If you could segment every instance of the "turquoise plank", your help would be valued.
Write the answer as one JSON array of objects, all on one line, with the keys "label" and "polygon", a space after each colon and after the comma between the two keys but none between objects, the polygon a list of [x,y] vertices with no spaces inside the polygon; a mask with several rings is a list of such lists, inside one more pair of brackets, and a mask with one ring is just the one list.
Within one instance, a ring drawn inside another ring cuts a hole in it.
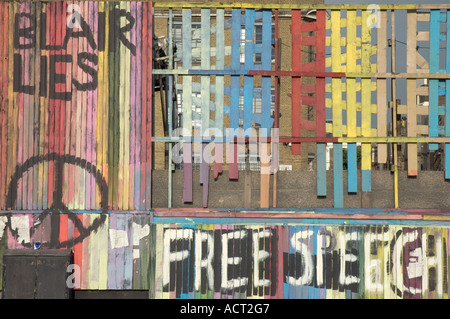
[{"label": "turquoise plank", "polygon": [[[430,52],[429,67],[430,73],[439,73],[439,66],[440,26],[440,10],[430,10]],[[438,136],[439,132],[438,109],[438,90],[439,80],[435,79],[430,79],[429,82],[429,136],[434,137]],[[438,150],[438,143],[429,143],[429,150]]]},{"label": "turquoise plank", "polygon": [[348,193],[357,193],[358,184],[357,177],[357,147],[356,143],[348,143],[347,148],[347,162],[348,184]]},{"label": "turquoise plank", "polygon": [[334,183],[333,181],[334,193],[334,208],[343,208],[343,160],[342,143],[333,143],[333,175]]}]

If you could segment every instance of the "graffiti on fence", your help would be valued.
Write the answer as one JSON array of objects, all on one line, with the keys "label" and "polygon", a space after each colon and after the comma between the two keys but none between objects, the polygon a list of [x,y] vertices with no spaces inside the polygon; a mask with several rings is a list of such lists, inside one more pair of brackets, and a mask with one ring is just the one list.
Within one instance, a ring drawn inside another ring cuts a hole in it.
[{"label": "graffiti on fence", "polygon": [[[155,298],[220,298],[224,297],[243,298],[258,296],[281,298],[399,298],[448,298],[449,229],[445,227],[389,226],[337,226],[295,225],[295,221],[287,225],[271,224],[270,220],[260,225],[218,224],[172,224],[153,222],[150,214],[136,213],[132,214],[108,212],[102,225],[94,229],[82,240],[73,245],[75,260],[81,271],[81,289],[152,289]],[[68,238],[77,234],[77,225],[69,218],[61,214],[59,227],[45,220],[37,227],[40,214],[2,214],[1,229],[7,237],[6,248],[25,248],[35,241],[50,242],[54,231],[61,236],[60,229],[66,224]],[[95,224],[99,214],[75,214],[84,227]]]}]

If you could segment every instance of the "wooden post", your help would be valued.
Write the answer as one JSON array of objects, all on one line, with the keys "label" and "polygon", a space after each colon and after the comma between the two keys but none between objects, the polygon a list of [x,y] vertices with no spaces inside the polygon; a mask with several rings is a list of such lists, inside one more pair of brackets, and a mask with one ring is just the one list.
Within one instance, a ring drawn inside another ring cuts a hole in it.
[{"label": "wooden post", "polygon": [[[416,36],[417,28],[416,11],[412,10],[407,10],[407,72],[416,72]],[[417,136],[416,89],[416,79],[407,79],[407,137],[413,137]],[[407,145],[407,154],[408,162],[407,164],[408,176],[417,176],[418,171],[417,158],[417,144],[410,144]]]}]

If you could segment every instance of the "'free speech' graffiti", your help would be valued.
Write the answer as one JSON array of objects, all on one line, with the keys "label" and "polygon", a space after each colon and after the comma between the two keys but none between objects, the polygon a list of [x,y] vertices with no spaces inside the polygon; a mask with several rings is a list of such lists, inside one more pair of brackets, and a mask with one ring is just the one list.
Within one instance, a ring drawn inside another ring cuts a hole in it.
[{"label": "'free speech' graffiti", "polygon": [[[234,230],[202,230],[190,228],[169,228],[164,231],[162,255],[163,265],[162,283],[164,292],[172,291],[177,287],[177,294],[208,289],[212,291],[232,294],[241,292],[264,291],[268,295],[276,296],[276,286],[281,283],[294,287],[305,287],[320,288],[355,292],[384,293],[384,277],[401,272],[402,276],[390,276],[389,289],[400,297],[413,297],[426,291],[433,291],[440,295],[447,289],[447,280],[443,274],[448,265],[446,250],[446,240],[439,231],[431,235],[419,228],[410,228],[398,229],[395,233],[388,227],[374,229],[364,228],[341,228],[337,231],[324,227],[256,227],[234,226]],[[278,267],[283,267],[282,278],[279,277]],[[279,246],[286,248],[279,252]],[[288,241],[280,246],[280,241]],[[282,266],[278,263],[282,258]],[[288,237],[283,236],[288,231]]]}]

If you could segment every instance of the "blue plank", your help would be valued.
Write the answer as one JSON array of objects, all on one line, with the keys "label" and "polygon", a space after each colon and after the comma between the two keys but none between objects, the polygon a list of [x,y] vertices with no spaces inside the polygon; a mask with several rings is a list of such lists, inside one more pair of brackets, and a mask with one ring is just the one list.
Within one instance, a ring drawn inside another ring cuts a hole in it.
[{"label": "blue plank", "polygon": [[[254,39],[255,9],[247,9],[245,12],[245,59],[244,66],[245,70],[252,70],[254,65]],[[244,76],[244,109],[243,130],[249,133],[248,129],[252,128],[253,102],[253,76]],[[249,136],[251,134],[246,134]]]},{"label": "blue plank", "polygon": [[317,143],[316,147],[317,151],[316,150],[317,158],[317,168],[316,166],[317,174],[317,196],[326,196],[327,194],[326,172],[326,144],[324,143]]},{"label": "blue plank", "polygon": [[[241,9],[232,9],[232,19],[231,42],[231,70],[240,70],[240,44],[241,14]],[[230,128],[239,128],[239,107],[240,85],[240,76],[237,75],[235,76],[232,75],[230,81],[230,87],[231,85],[230,94]]]},{"label": "blue plank", "polygon": [[[262,23],[262,52],[261,56],[262,62],[262,70],[271,70],[272,27],[272,14],[271,10],[263,10]],[[270,128],[272,124],[271,111],[271,76],[262,76],[262,82],[261,87],[262,87],[261,116],[261,128],[266,129],[266,132],[263,131],[262,134],[266,133],[265,136],[270,136]]]},{"label": "blue plank", "polygon": [[[440,25],[440,10],[431,10],[430,15],[430,58],[429,67],[430,73],[439,73],[439,65]],[[439,132],[438,109],[438,90],[439,80],[435,79],[430,79],[429,82],[429,136],[434,137],[438,136]],[[429,150],[438,150],[438,144],[436,143],[429,143]]]},{"label": "blue plank", "polygon": [[333,181],[334,193],[334,208],[343,208],[343,158],[342,143],[333,143],[333,175],[334,183]]},{"label": "blue plank", "polygon": [[357,147],[356,143],[349,143],[347,146],[347,161],[348,183],[348,193],[357,193],[358,184],[357,177]]}]

